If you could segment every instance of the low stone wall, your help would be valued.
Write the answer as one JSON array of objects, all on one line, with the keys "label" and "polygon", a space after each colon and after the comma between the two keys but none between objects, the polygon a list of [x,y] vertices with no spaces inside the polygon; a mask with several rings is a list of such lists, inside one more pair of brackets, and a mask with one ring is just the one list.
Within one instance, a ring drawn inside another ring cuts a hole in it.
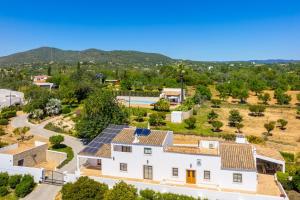
[{"label": "low stone wall", "polygon": [[13,155],[13,164],[14,166],[18,166],[18,161],[23,159],[24,160],[23,165],[27,167],[32,167],[42,162],[46,162],[46,151],[48,147],[47,144],[42,144],[44,145],[37,146],[33,148],[22,152],[17,154]]},{"label": "low stone wall", "polygon": [[59,152],[50,150],[47,150],[46,153],[46,158],[47,162],[55,163],[57,166],[61,164],[63,161],[67,159],[67,154],[63,152]]}]

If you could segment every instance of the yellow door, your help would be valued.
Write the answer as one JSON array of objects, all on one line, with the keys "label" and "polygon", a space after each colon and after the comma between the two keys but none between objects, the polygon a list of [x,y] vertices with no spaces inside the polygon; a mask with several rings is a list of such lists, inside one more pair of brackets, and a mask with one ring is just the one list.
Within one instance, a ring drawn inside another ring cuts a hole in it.
[{"label": "yellow door", "polygon": [[196,184],[196,174],[195,170],[187,170],[186,173],[186,182],[189,184]]}]

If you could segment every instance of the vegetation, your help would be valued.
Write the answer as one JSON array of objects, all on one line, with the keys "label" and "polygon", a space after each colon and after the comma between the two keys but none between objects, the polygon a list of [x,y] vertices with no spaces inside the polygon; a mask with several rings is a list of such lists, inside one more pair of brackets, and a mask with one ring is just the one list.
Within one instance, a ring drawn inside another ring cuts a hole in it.
[{"label": "vegetation", "polygon": [[55,136],[51,136],[49,139],[50,143],[51,143],[52,147],[56,149],[60,147],[62,142],[64,141],[64,136],[60,135],[53,135]]},{"label": "vegetation", "polygon": [[195,117],[191,117],[189,118],[184,120],[184,122],[187,126],[187,129],[192,129],[196,128],[196,118]]},{"label": "vegetation", "polygon": [[264,103],[262,104],[268,105],[268,103],[271,99],[270,94],[268,93],[262,93],[264,94],[260,94],[258,97],[258,99],[262,101]]},{"label": "vegetation", "polygon": [[240,128],[241,126],[241,122],[243,121],[243,117],[241,115],[238,110],[234,109],[232,110],[230,110],[229,120],[229,124],[230,126]]},{"label": "vegetation", "polygon": [[151,126],[158,126],[165,125],[165,122],[164,121],[166,117],[164,113],[153,113],[149,115],[149,122]]},{"label": "vegetation", "polygon": [[6,173],[0,173],[0,197],[10,197],[14,199],[18,197],[20,197],[22,198],[29,194],[33,189],[35,185],[34,181],[32,176],[28,175],[23,175],[25,176],[19,175],[14,175],[10,176]]},{"label": "vegetation", "polygon": [[278,123],[281,130],[285,130],[288,123],[289,122],[283,119],[278,119],[277,122]]},{"label": "vegetation", "polygon": [[164,99],[160,99],[156,104],[155,102],[154,109],[154,110],[158,111],[162,111],[166,112],[170,110],[170,105],[169,101]]},{"label": "vegetation", "polygon": [[269,122],[264,124],[265,129],[267,130],[267,135],[266,133],[267,136],[271,135],[271,132],[275,127],[276,122],[272,121]]},{"label": "vegetation", "polygon": [[83,107],[83,111],[76,125],[76,129],[80,138],[92,139],[101,133],[103,129],[104,129],[110,124],[122,124],[128,122],[128,114],[123,107],[120,106],[112,92],[106,90],[102,90],[97,92],[90,95],[84,102]]},{"label": "vegetation", "polygon": [[223,125],[224,124],[220,121],[214,121],[210,124],[212,124],[213,130],[214,132],[218,132],[222,130],[220,129]]},{"label": "vegetation", "polygon": [[47,124],[46,124],[44,128],[51,131],[59,133],[66,133],[63,129],[55,125],[54,123],[50,122]]},{"label": "vegetation", "polygon": [[263,114],[265,111],[266,107],[262,105],[249,105],[249,109],[251,117],[252,116],[256,116],[254,117],[259,116],[263,116]]}]

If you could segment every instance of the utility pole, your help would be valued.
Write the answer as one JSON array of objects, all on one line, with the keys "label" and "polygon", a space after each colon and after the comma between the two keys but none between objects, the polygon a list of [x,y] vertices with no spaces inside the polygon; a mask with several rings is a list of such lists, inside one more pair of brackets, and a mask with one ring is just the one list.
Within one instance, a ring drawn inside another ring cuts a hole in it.
[{"label": "utility pole", "polygon": [[184,85],[183,81],[184,75],[183,76],[184,73],[183,66],[182,62],[181,64],[179,64],[180,75],[181,89],[181,102],[179,103],[183,103],[184,99],[184,91],[183,87]]}]

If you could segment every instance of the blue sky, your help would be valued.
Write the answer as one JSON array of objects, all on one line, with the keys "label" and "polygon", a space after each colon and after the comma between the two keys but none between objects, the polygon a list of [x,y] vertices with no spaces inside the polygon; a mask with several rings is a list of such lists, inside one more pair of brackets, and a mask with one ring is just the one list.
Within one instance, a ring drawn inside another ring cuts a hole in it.
[{"label": "blue sky", "polygon": [[197,60],[238,60],[278,58],[287,59],[300,59],[300,0],[222,0],[184,0],[180,1],[172,0],[132,0],[122,1],[112,0],[60,1],[56,0],[46,1],[33,1],[1,0],[0,5],[0,56],[43,46],[50,46],[64,49],[81,50],[89,48],[96,48],[106,50],[133,50],[162,53],[173,58],[177,58]]}]

